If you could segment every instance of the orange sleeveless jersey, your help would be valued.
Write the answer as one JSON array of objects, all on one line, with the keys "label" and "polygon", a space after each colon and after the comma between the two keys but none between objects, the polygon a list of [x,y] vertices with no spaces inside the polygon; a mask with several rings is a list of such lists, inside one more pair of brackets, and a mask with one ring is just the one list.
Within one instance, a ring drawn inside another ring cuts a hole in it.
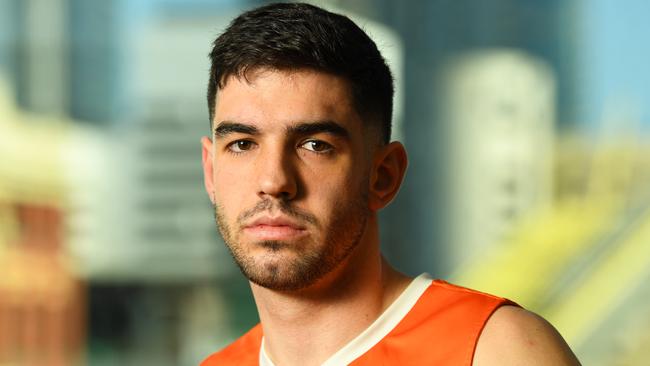
[{"label": "orange sleeveless jersey", "polygon": [[[363,340],[354,344],[350,354],[350,349],[345,350],[348,354],[329,359],[322,365],[333,365],[348,364],[356,366],[377,365],[471,365],[477,341],[486,322],[493,312],[502,305],[517,305],[508,300],[450,284],[441,280],[429,280],[422,286],[423,275],[413,280],[420,283],[421,290],[411,288],[417,286],[413,283],[404,291],[415,295],[414,301],[396,321],[394,328],[384,314],[360,336]],[[200,366],[231,365],[245,366],[252,365],[259,365],[262,358],[268,359],[261,349],[263,334],[259,323],[243,336],[224,349],[208,357]],[[378,336],[372,332],[381,333],[387,324],[391,327]],[[404,302],[404,293],[395,302]],[[396,313],[392,305],[385,311]],[[264,361],[265,365],[273,364],[269,361]],[[377,327],[377,322],[384,323]]]}]

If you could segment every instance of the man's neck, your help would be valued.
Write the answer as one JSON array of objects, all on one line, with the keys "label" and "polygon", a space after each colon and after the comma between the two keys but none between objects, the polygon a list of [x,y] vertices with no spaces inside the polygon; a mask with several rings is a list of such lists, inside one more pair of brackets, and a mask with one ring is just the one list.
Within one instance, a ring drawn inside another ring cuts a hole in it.
[{"label": "man's neck", "polygon": [[277,366],[302,365],[319,365],[368,327],[399,295],[407,287],[410,279],[392,268],[382,257],[377,245],[360,245],[343,265],[314,286],[301,292],[283,293],[274,291],[251,284],[263,329],[265,340],[265,350]]}]

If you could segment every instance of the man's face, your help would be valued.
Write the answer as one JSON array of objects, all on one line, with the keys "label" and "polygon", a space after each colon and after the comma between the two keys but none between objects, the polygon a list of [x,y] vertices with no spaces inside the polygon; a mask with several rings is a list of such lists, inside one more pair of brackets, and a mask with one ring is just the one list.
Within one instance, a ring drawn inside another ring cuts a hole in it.
[{"label": "man's face", "polygon": [[352,105],[349,88],[344,79],[315,71],[283,71],[259,70],[247,79],[231,77],[218,93],[215,108],[213,143],[204,138],[204,165],[207,157],[206,174],[212,170],[212,182],[208,185],[215,208],[218,227],[235,260],[249,280],[264,287],[277,290],[297,290],[313,284],[343,262],[362,239],[369,214],[368,203],[368,178],[371,162],[367,144],[370,139],[362,126],[362,122]]}]

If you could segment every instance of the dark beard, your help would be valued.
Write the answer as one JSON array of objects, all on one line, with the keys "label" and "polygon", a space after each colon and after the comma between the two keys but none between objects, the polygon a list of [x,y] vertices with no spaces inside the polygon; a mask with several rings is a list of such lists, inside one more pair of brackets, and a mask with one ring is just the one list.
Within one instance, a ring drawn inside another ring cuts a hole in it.
[{"label": "dark beard", "polygon": [[[246,254],[246,250],[236,240],[224,217],[220,213],[219,207],[215,206],[215,219],[218,228],[234,260],[244,275],[252,282],[260,286],[277,291],[295,291],[308,287],[338,267],[358,245],[364,233],[370,212],[367,206],[367,194],[363,194],[357,201],[346,205],[337,205],[341,208],[334,213],[334,220],[326,231],[324,239],[327,243],[318,243],[317,250],[308,250],[303,252],[290,263],[268,263],[264,264],[256,263],[255,258]],[[274,202],[268,199],[259,202],[254,208],[243,213],[238,217],[237,224],[259,213],[275,207],[286,215],[310,224],[319,228],[318,220],[308,213],[296,209],[285,202]],[[266,248],[268,256],[280,255],[283,251],[296,250],[295,244],[290,245],[281,241],[263,241],[251,244]]]}]

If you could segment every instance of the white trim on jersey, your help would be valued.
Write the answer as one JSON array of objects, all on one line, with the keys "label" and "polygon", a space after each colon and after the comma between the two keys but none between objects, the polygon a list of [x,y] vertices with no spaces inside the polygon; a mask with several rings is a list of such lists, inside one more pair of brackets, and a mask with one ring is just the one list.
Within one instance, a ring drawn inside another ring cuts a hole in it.
[{"label": "white trim on jersey", "polygon": [[[409,312],[420,297],[433,281],[427,273],[417,276],[395,301],[367,328],[360,334],[335,353],[322,364],[322,366],[332,366],[347,365],[371,349],[390,333]],[[264,343],[264,337],[262,339],[259,355],[259,362],[260,366],[275,366],[265,352]]]}]

